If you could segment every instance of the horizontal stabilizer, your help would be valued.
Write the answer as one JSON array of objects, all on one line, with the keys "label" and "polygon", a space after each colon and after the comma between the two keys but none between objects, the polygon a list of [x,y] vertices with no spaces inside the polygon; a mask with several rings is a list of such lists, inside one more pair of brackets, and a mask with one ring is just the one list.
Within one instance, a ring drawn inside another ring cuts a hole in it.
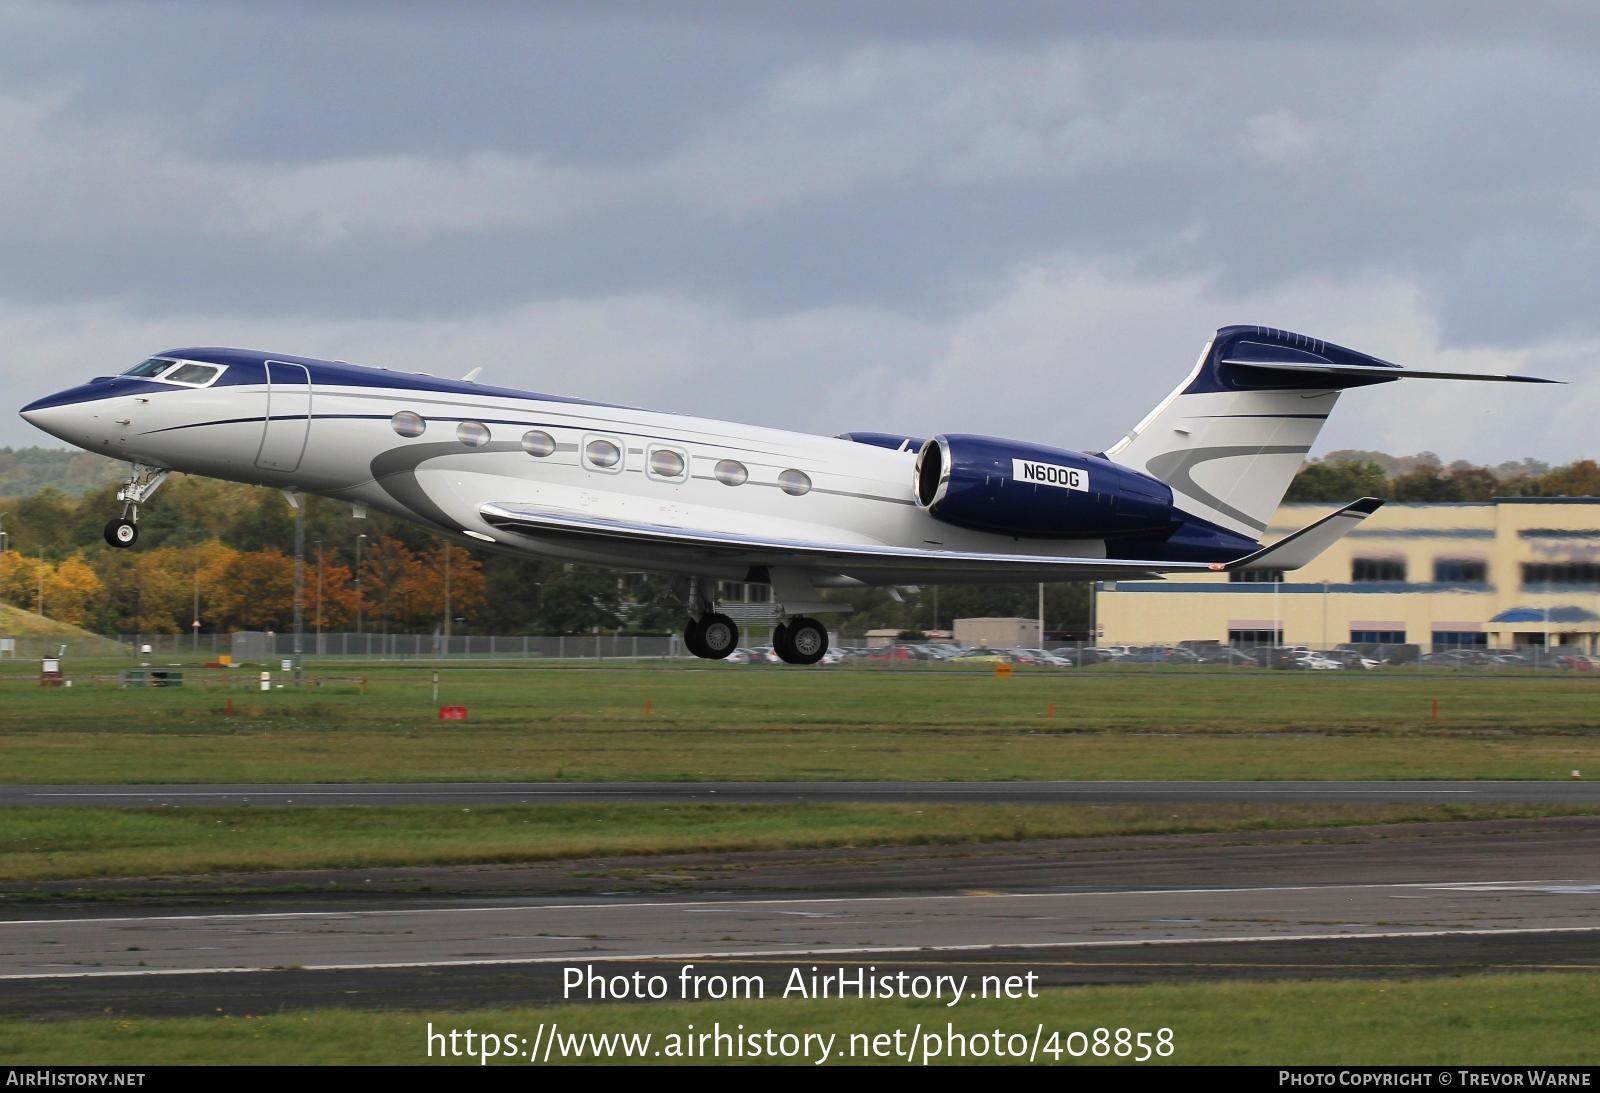
[{"label": "horizontal stabilizer", "polygon": [[1409,369],[1396,366],[1325,363],[1285,360],[1267,360],[1227,358],[1220,362],[1225,365],[1294,375],[1325,374],[1331,377],[1376,378],[1385,380],[1410,378],[1542,383],[1560,383],[1565,381],[1518,375],[1467,373]]},{"label": "horizontal stabilizer", "polygon": [[1371,497],[1360,499],[1329,515],[1289,535],[1270,546],[1226,565],[1213,567],[1230,571],[1248,569],[1272,569],[1293,570],[1305,566],[1351,531],[1381,506],[1383,501]]}]

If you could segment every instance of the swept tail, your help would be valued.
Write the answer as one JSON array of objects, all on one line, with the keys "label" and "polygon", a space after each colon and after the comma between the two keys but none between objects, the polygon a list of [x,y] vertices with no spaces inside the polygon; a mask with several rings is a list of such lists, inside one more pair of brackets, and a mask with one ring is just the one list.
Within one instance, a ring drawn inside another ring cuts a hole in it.
[{"label": "swept tail", "polygon": [[1426,378],[1555,383],[1528,377],[1409,370],[1381,359],[1313,338],[1269,327],[1231,326],[1218,330],[1187,379],[1106,454],[1108,459],[1157,478],[1172,488],[1175,504],[1186,512],[1258,541],[1343,390],[1406,378]]}]

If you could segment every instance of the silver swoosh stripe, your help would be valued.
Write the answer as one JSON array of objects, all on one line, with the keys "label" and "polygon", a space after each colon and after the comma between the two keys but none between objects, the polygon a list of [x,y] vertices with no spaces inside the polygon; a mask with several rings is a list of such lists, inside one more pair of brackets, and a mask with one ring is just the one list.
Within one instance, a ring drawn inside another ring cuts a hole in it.
[{"label": "silver swoosh stripe", "polygon": [[1241,456],[1288,454],[1305,455],[1310,446],[1233,446],[1200,448],[1163,453],[1149,460],[1146,466],[1148,471],[1173,489],[1239,521],[1259,532],[1264,532],[1269,525],[1233,507],[1195,483],[1191,473],[1194,466],[1218,459]]}]

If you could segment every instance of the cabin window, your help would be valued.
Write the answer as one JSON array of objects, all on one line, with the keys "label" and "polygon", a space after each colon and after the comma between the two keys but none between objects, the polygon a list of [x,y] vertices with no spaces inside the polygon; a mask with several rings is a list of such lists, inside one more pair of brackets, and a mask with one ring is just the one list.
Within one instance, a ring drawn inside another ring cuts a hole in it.
[{"label": "cabin window", "polygon": [[811,478],[803,472],[795,469],[786,469],[778,474],[778,482],[783,492],[793,496],[802,496],[809,492],[812,488]]},{"label": "cabin window", "polygon": [[392,427],[396,433],[404,437],[413,438],[421,436],[424,432],[426,427],[426,421],[418,414],[411,411],[399,411],[391,419]]},{"label": "cabin window", "polygon": [[532,456],[540,458],[548,457],[556,451],[556,442],[550,434],[541,430],[530,430],[523,435],[521,443],[525,452]]},{"label": "cabin window", "polygon": [[717,462],[714,468],[714,475],[716,480],[727,486],[738,486],[744,484],[748,479],[748,471],[744,464],[736,460],[725,459]]},{"label": "cabin window", "polygon": [[650,477],[673,482],[680,482],[686,479],[687,462],[682,452],[672,448],[658,447],[650,450],[647,466]]},{"label": "cabin window", "polygon": [[221,369],[216,366],[192,363],[184,363],[171,372],[163,376],[163,380],[198,386],[209,384],[220,374]]},{"label": "cabin window", "polygon": [[458,441],[467,447],[478,448],[487,445],[490,440],[490,431],[487,426],[482,423],[474,421],[461,421],[458,426],[456,432]]},{"label": "cabin window", "polygon": [[123,375],[133,377],[149,378],[158,375],[173,365],[174,361],[158,358],[151,358],[125,371]]},{"label": "cabin window", "polygon": [[620,471],[623,452],[619,442],[605,438],[594,438],[586,441],[584,449],[585,460],[591,468],[611,472]]}]

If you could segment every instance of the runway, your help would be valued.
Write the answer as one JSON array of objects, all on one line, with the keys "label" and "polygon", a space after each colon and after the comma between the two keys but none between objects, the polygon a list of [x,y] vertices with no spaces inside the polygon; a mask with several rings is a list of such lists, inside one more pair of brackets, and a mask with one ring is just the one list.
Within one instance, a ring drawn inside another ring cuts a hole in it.
[{"label": "runway", "polygon": [[1191,781],[756,782],[281,784],[62,785],[0,785],[0,805],[133,807],[202,805],[307,806],[438,805],[477,807],[499,804],[669,803],[795,804],[800,803],[1153,804],[1249,803],[1258,804],[1437,804],[1441,803],[1600,804],[1600,781]]},{"label": "runway", "polygon": [[796,967],[983,968],[1038,975],[1041,983],[1145,981],[1196,976],[1414,975],[1491,968],[1600,968],[1600,818],[1581,817],[1233,835],[1111,838],[1011,844],[594,860],[502,868],[361,871],[322,874],[324,892],[250,892],[263,876],[222,878],[214,888],[175,881],[117,912],[91,900],[38,909],[7,902],[0,926],[0,1013],[247,1012],[325,1004],[454,1006],[559,1000],[566,967],[651,968],[674,982],[688,963],[706,974],[750,974],[783,979]]}]

